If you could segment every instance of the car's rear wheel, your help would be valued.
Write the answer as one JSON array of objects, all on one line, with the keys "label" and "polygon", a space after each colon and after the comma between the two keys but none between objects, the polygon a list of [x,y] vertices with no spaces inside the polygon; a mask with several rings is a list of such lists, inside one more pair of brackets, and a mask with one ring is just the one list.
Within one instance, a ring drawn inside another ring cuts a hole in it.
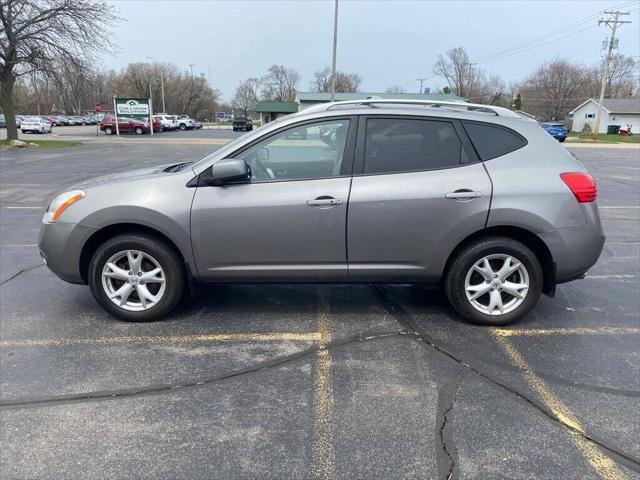
[{"label": "car's rear wheel", "polygon": [[112,135],[113,133],[113,129],[110,127],[105,127],[105,129],[104,130],[106,135]]},{"label": "car's rear wheel", "polygon": [[186,130],[186,125],[183,123],[179,125],[179,129],[182,130]]},{"label": "car's rear wheel", "polygon": [[135,128],[135,132],[137,135],[141,135],[145,132],[143,132],[143,128],[141,127],[137,127]]},{"label": "car's rear wheel", "polygon": [[100,246],[94,254],[89,266],[89,284],[93,296],[104,309],[115,316],[126,321],[142,322],[155,320],[169,313],[177,304],[183,295],[185,283],[185,273],[181,260],[174,250],[163,242],[150,235],[133,233],[119,235],[112,238]]},{"label": "car's rear wheel", "polygon": [[445,292],[454,309],[464,318],[473,323],[485,325],[506,325],[523,317],[535,306],[541,294],[543,283],[543,272],[539,261],[533,252],[522,243],[507,237],[491,237],[481,239],[464,247],[456,256],[451,263],[445,278]]}]

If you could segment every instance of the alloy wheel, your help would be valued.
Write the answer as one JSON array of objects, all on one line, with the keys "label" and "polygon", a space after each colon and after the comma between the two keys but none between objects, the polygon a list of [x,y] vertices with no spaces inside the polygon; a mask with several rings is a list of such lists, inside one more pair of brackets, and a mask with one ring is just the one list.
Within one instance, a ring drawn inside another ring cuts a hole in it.
[{"label": "alloy wheel", "polygon": [[484,257],[473,264],[466,275],[465,284],[465,291],[467,299],[476,310],[488,315],[502,315],[517,309],[524,301],[530,286],[529,275],[523,264],[516,258],[510,255],[502,254],[493,254]]},{"label": "alloy wheel", "polygon": [[115,304],[124,310],[133,311],[139,311],[146,310],[156,305],[162,298],[165,292],[166,284],[165,272],[157,260],[147,253],[137,250],[123,250],[111,256],[104,265],[102,272],[102,286],[108,298]]}]

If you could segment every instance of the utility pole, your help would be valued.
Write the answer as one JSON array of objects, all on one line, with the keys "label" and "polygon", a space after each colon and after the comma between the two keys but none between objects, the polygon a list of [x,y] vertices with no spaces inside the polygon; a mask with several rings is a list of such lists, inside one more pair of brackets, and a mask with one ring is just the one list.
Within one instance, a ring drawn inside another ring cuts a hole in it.
[{"label": "utility pole", "polygon": [[420,93],[422,94],[424,92],[423,89],[423,82],[427,80],[427,78],[419,78],[417,79],[420,83]]},{"label": "utility pole", "polygon": [[332,68],[331,81],[330,98],[331,102],[335,102],[335,95],[336,73],[336,63],[337,41],[338,13],[338,0],[335,0],[334,23],[333,46]]},{"label": "utility pole", "polygon": [[192,64],[188,64],[191,70],[191,77],[193,80],[193,67],[196,65]]},{"label": "utility pole", "polygon": [[604,99],[606,87],[608,81],[609,71],[612,54],[612,49],[617,48],[615,35],[619,24],[632,23],[631,21],[623,21],[619,20],[620,15],[629,15],[629,12],[611,11],[604,11],[603,14],[608,15],[608,19],[601,19],[598,21],[598,25],[603,23],[612,30],[611,37],[608,45],[606,57],[604,62],[601,88],[593,133],[593,138],[597,139],[599,135],[599,131],[602,113],[602,106]]}]

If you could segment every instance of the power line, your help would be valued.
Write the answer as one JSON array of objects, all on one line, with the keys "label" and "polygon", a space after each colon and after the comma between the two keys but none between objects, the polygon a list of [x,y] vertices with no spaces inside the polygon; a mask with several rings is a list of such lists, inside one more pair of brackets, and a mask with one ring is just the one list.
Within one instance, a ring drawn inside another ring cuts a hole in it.
[{"label": "power line", "polygon": [[[593,14],[571,23],[553,31],[522,43],[513,46],[501,51],[477,59],[475,62],[482,63],[508,57],[512,54],[523,53],[532,49],[552,43],[556,41],[581,32],[593,27],[585,28],[557,38],[552,38],[587,24],[600,15],[600,11]],[[623,8],[627,6],[637,4],[637,1],[633,1],[624,3],[611,8]],[[538,42],[545,41],[542,43]]]},{"label": "power line", "polygon": [[595,25],[591,25],[581,29],[556,38],[554,38],[545,42],[529,46],[529,47],[520,49],[503,55],[483,60],[479,60],[475,63],[486,63],[524,53],[537,48],[554,43],[558,41],[578,34],[591,29],[598,27]]}]

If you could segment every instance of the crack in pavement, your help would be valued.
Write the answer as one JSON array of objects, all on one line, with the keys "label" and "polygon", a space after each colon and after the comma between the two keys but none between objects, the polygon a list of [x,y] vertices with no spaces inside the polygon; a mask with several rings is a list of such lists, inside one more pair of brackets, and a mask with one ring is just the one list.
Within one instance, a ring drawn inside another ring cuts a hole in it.
[{"label": "crack in pavement", "polygon": [[358,343],[380,340],[386,338],[406,336],[408,332],[404,331],[382,332],[365,335],[370,329],[348,338],[330,342],[324,345],[318,345],[299,352],[256,364],[250,367],[233,371],[219,376],[186,382],[150,385],[114,390],[95,391],[61,395],[54,395],[46,397],[28,397],[11,400],[0,400],[0,410],[25,408],[73,403],[79,403],[91,401],[109,400],[162,393],[182,388],[193,388],[218,383],[229,379],[243,376],[279,366],[312,356],[321,350],[330,350]]},{"label": "crack in pavement", "polygon": [[479,365],[471,363],[465,354],[450,344],[434,339],[424,332],[419,330],[410,313],[397,303],[385,289],[379,285],[370,285],[380,302],[407,332],[411,333],[413,338],[420,341],[474,373],[490,383],[495,385],[514,395],[523,402],[531,406],[547,418],[602,448],[604,453],[613,460],[623,465],[636,473],[640,473],[640,460],[632,455],[589,432],[578,430],[572,425],[565,422],[553,413],[550,409],[534,398],[486,370]]},{"label": "crack in pavement", "polygon": [[454,442],[453,433],[453,427],[449,415],[456,403],[463,369],[462,365],[459,365],[455,383],[449,387],[446,386],[439,390],[439,396],[438,407],[446,402],[447,406],[441,414],[441,421],[438,429],[440,442],[443,450],[448,458],[448,465],[443,466],[443,470],[445,480],[451,480],[454,476],[455,471],[457,464],[457,453]]},{"label": "crack in pavement", "polygon": [[18,277],[23,274],[44,266],[45,266],[44,263],[39,263],[39,264],[27,267],[22,268],[7,279],[1,282],[0,281],[0,286],[2,286]]}]

